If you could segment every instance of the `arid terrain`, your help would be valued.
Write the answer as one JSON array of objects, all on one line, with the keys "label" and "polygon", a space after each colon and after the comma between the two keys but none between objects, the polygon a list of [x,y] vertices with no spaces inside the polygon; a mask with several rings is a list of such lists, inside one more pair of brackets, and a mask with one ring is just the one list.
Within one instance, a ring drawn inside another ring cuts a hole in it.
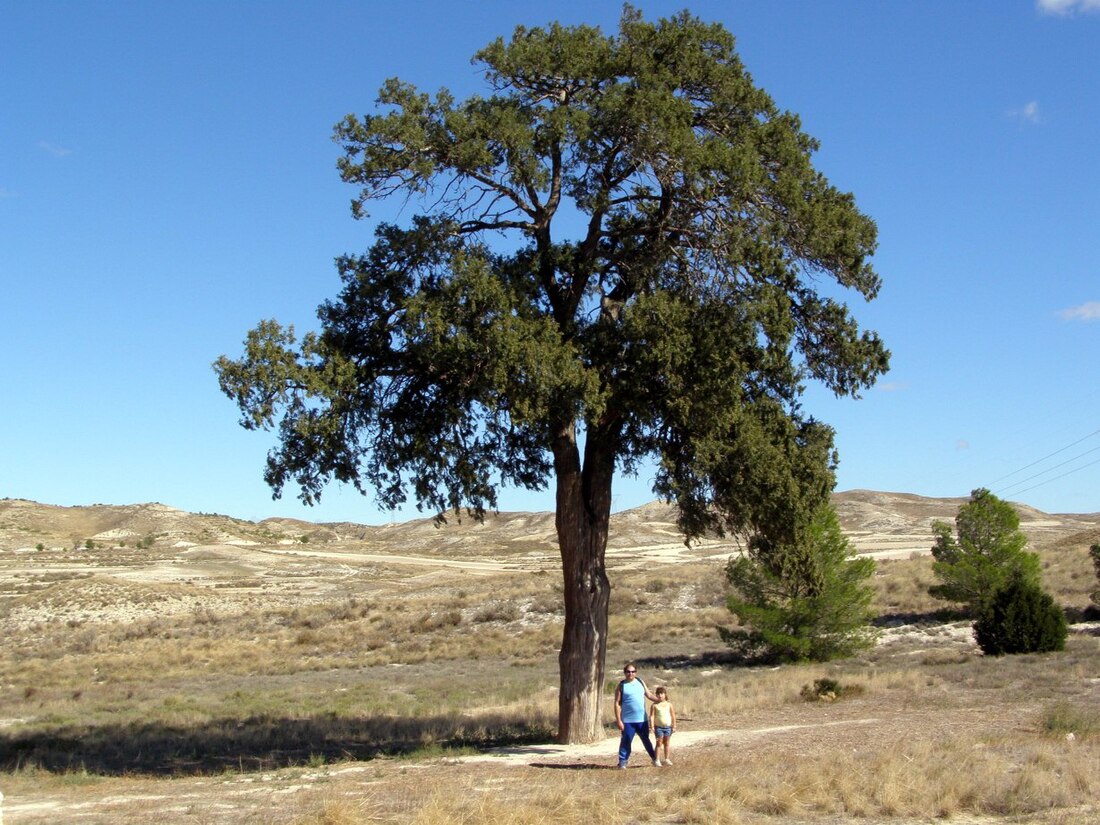
[{"label": "arid terrain", "polygon": [[[725,606],[724,564],[738,544],[712,538],[687,546],[678,538],[672,508],[655,503],[614,516],[608,559],[613,586],[608,693],[622,661],[634,659],[649,682],[668,685],[681,716],[674,766],[614,772],[613,718],[607,701],[608,741],[569,749],[551,744],[556,701],[561,584],[551,513],[508,513],[436,526],[430,519],[378,527],[271,519],[255,523],[160,505],[57,507],[12,498],[0,502],[0,786],[6,823],[177,823],[544,822],[924,822],[928,820],[1100,823],[1100,636],[1088,594],[1098,587],[1086,549],[1100,539],[1100,514],[1047,514],[1020,506],[1021,527],[1043,559],[1044,583],[1066,610],[1073,627],[1066,653],[993,659],[980,655],[966,619],[928,596],[932,520],[952,521],[961,500],[852,490],[833,500],[854,550],[875,556],[879,643],[866,656],[826,665],[746,667],[725,651],[714,627],[733,622]],[[836,681],[838,690],[814,690],[821,678]]]}]

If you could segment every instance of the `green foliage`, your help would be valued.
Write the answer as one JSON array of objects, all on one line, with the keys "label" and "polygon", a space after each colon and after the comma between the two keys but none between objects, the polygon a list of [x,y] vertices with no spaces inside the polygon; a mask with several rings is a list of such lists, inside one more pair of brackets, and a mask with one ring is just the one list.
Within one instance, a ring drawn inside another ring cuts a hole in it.
[{"label": "green foliage", "polygon": [[[1097,578],[1100,579],[1100,544],[1093,544],[1090,548],[1089,552],[1093,563]],[[1090,598],[1094,604],[1100,605],[1100,588],[1091,594]]]},{"label": "green foliage", "polygon": [[974,627],[977,643],[987,655],[997,655],[1056,651],[1064,649],[1067,632],[1067,623],[1063,610],[1054,602],[1053,597],[1033,582],[1020,575],[1015,575],[990,598],[981,608]]},{"label": "green foliage", "polygon": [[848,655],[873,643],[874,635],[868,624],[873,616],[870,606],[873,591],[866,583],[876,568],[872,558],[854,558],[832,506],[827,503],[819,505],[798,531],[794,545],[752,542],[746,554],[730,561],[725,572],[735,592],[728,598],[728,607],[749,629],[719,628],[725,642],[746,655],[772,657],[787,660],[826,660]]},{"label": "green foliage", "polygon": [[[432,96],[397,78],[384,83],[374,114],[346,116],[335,128],[341,178],[358,189],[352,214],[364,218],[371,202],[392,197],[422,211],[402,226],[381,223],[367,252],[337,259],[343,290],[318,310],[321,330],[303,335],[267,319],[246,335],[244,357],[215,362],[221,389],[237,403],[246,429],[278,429],[264,477],[278,497],[289,483],[311,504],[335,478],[395,509],[409,499],[438,514],[495,509],[501,484],[539,491],[555,480],[558,533],[565,573],[561,708],[598,700],[610,589],[604,564],[614,476],[656,463],[655,492],[680,506],[680,527],[688,537],[730,531],[762,533],[787,546],[805,495],[833,488],[833,430],[803,414],[800,402],[807,381],[817,381],[838,395],[856,396],[888,369],[889,353],[875,332],[862,331],[838,295],[842,289],[872,300],[881,283],[869,260],[876,246],[876,225],[812,166],[818,143],[751,81],[726,30],[683,13],[651,23],[626,5],[616,36],[590,26],[519,28],[475,54],[487,91],[459,102],[445,89]],[[598,737],[599,710],[575,716],[586,738]]]},{"label": "green foliage", "polygon": [[[617,37],[588,26],[519,29],[476,53],[490,92],[458,103],[445,89],[432,97],[395,78],[380,90],[378,113],[344,118],[334,132],[344,151],[339,174],[358,189],[354,214],[364,216],[371,201],[395,195],[426,207],[404,227],[380,225],[370,251],[337,260],[344,290],[320,309],[321,332],[303,336],[268,320],[249,333],[244,358],[215,363],[222,389],[239,404],[247,429],[278,427],[280,446],[269,455],[266,478],[278,494],[290,481],[313,503],[332,477],[376,493],[382,505],[397,507],[411,494],[419,505],[436,510],[494,507],[499,483],[540,490],[552,475],[581,464],[579,430],[590,446],[581,469],[608,477],[588,490],[601,495],[615,465],[630,472],[645,457],[658,460],[656,492],[681,504],[686,533],[741,528],[778,508],[799,473],[815,472],[819,486],[832,484],[830,467],[785,468],[786,443],[813,443],[815,453],[832,458],[832,430],[801,415],[798,403],[805,379],[817,379],[839,394],[856,395],[887,369],[888,354],[876,334],[859,330],[846,306],[816,287],[828,279],[870,300],[880,282],[868,261],[875,246],[876,226],[811,166],[817,141],[802,132],[797,116],[780,110],[746,73],[729,32],[684,13],[652,23],[627,6]],[[511,238],[497,251],[486,244],[502,234]]]},{"label": "green foliage", "polygon": [[958,539],[952,536],[950,525],[937,521],[932,525],[935,538],[933,571],[941,583],[928,589],[935,598],[962,603],[975,613],[999,589],[1016,576],[1037,586],[1041,575],[1038,555],[1025,550],[1027,539],[1019,529],[1019,518],[1012,506],[985,489],[975,489],[969,502],[961,506],[955,520]]}]

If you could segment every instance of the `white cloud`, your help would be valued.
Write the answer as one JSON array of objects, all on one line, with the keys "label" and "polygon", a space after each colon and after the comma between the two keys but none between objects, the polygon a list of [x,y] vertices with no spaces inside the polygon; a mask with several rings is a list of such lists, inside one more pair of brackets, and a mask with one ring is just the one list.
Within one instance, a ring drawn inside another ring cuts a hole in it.
[{"label": "white cloud", "polygon": [[71,154],[72,150],[65,147],[63,147],[44,141],[39,141],[37,146],[41,149],[57,157],[63,157]]},{"label": "white cloud", "polygon": [[1013,109],[1008,112],[1009,116],[1020,121],[1025,123],[1036,124],[1041,122],[1039,103],[1033,100],[1028,102],[1018,109]]},{"label": "white cloud", "polygon": [[895,392],[907,390],[910,385],[906,382],[884,382],[882,383],[878,383],[874,386],[877,390],[885,392]]},{"label": "white cloud", "polygon": [[970,444],[968,440],[963,439],[959,439],[956,443],[956,451],[968,450],[970,448]]},{"label": "white cloud", "polygon": [[1100,321],[1100,301],[1090,301],[1076,307],[1072,307],[1061,311],[1060,316],[1067,321]]},{"label": "white cloud", "polygon": [[1036,4],[1039,11],[1045,14],[1061,16],[1071,16],[1079,11],[1083,13],[1100,12],[1100,0],[1037,0]]}]

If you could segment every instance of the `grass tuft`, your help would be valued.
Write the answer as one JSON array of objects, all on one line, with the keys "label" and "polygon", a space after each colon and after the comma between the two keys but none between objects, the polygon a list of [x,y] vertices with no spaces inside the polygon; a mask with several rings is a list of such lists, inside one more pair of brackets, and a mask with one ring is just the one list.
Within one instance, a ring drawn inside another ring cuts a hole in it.
[{"label": "grass tuft", "polygon": [[1100,710],[1094,707],[1083,708],[1061,699],[1047,707],[1040,718],[1040,728],[1043,732],[1060,737],[1070,737],[1083,740],[1097,737],[1100,732]]}]

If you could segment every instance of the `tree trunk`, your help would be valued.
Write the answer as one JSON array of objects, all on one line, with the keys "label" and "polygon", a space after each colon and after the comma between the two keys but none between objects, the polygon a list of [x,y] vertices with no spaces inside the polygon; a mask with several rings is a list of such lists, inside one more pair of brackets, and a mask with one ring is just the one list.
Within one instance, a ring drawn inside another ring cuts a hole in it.
[{"label": "tree trunk", "polygon": [[610,585],[605,568],[614,463],[613,453],[596,433],[588,433],[583,469],[580,464],[572,425],[555,440],[555,460],[557,475],[556,527],[563,568],[565,625],[559,660],[560,682],[558,739],[563,743],[591,742],[603,737],[603,687],[607,638]]}]

